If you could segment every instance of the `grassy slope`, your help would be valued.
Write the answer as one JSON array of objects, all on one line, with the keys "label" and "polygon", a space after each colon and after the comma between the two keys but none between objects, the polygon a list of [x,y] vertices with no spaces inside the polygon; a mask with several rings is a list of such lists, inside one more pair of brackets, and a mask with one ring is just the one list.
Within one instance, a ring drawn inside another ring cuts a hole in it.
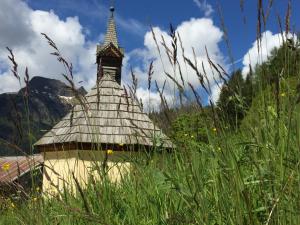
[{"label": "grassy slope", "polygon": [[266,223],[269,219],[272,224],[299,224],[299,180],[299,127],[295,126],[299,119],[299,114],[290,110],[295,97],[289,94],[295,89],[290,87],[281,98],[282,108],[280,118],[276,117],[272,91],[267,90],[256,97],[249,115],[243,123],[242,130],[238,133],[228,133],[224,126],[216,131],[209,124],[205,127],[209,143],[200,145],[194,135],[189,133],[177,136],[187,140],[172,154],[154,154],[143,160],[135,161],[136,169],[119,187],[108,182],[95,184],[85,191],[83,196],[79,195],[75,198],[68,196],[64,196],[62,201],[55,199],[48,201],[33,197],[29,201],[14,208],[8,203],[7,210],[3,211],[0,218],[0,223],[5,224],[170,224],[257,224]]}]

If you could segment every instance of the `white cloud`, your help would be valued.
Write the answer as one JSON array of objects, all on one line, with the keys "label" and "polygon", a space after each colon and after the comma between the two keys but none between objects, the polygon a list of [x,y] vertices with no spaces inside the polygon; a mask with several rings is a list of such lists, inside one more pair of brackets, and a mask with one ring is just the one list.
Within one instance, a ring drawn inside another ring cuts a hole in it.
[{"label": "white cloud", "polygon": [[15,77],[8,72],[4,72],[4,73],[0,75],[0,93],[4,93],[15,92],[20,88],[19,82],[17,81]]},{"label": "white cloud", "polygon": [[[2,0],[0,3],[0,30],[1,34],[0,39],[0,49],[4,50],[7,45],[13,49],[21,70],[21,75],[27,65],[31,77],[36,76],[43,76],[63,80],[61,74],[64,70],[60,63],[49,53],[53,51],[39,33],[43,32],[47,34],[54,40],[65,57],[74,64],[74,76],[76,82],[83,81],[82,85],[84,85],[87,89],[94,85],[96,78],[95,53],[96,49],[96,43],[87,41],[85,36],[86,34],[77,17],[69,17],[64,20],[60,18],[52,11],[31,10],[25,2],[18,0]],[[210,57],[213,61],[227,68],[224,58],[219,48],[219,44],[222,39],[222,33],[220,29],[214,25],[212,19],[206,18],[197,19],[192,18],[188,21],[184,21],[177,27],[176,32],[180,33],[185,51],[185,56],[191,59],[194,57],[192,47],[194,47],[196,55],[196,59],[199,69],[202,70],[201,63],[203,62],[210,81],[213,81],[213,74],[207,61],[205,47],[207,47]],[[152,80],[157,80],[159,86],[161,87],[167,78],[165,93],[169,102],[173,93],[174,83],[164,75],[164,70],[173,75],[173,69],[165,53],[162,54],[162,64],[151,32],[147,32],[144,37],[144,47],[133,51],[128,54],[124,60],[125,66],[123,76],[125,83],[129,78],[129,70],[128,65],[134,60],[139,63],[134,63],[140,83],[141,87],[138,91],[138,96],[147,102],[150,102],[144,96],[148,96],[147,83],[147,72],[150,61],[154,59],[154,72]],[[19,87],[18,81],[6,70],[9,64],[6,51],[0,51],[0,93],[6,92],[17,91]],[[196,75],[189,66],[185,66],[181,49],[178,42],[178,58],[182,68],[184,80],[193,84],[197,88],[201,87]],[[154,27],[154,31],[159,42],[160,48],[164,52],[161,43],[161,37],[163,36],[169,48],[171,48],[171,40],[166,31],[158,27]],[[151,107],[157,108],[161,102],[158,94],[154,93],[153,88],[150,94],[152,106],[148,106],[151,110]],[[130,21],[121,25],[126,28],[133,27],[138,28],[138,33],[145,32],[143,26],[135,21]],[[177,68],[175,78],[180,80]]]},{"label": "white cloud", "polygon": [[[272,50],[279,47],[283,44],[282,36],[280,33],[274,34],[270,31],[264,31],[266,32],[262,33],[261,45],[258,52],[258,44],[257,40],[253,43],[251,48],[248,51],[243,58],[243,66],[242,73],[245,78],[250,71],[250,64],[252,68],[254,68],[258,65],[259,65],[268,60],[269,57]],[[288,37],[292,37],[291,33]]]},{"label": "white cloud", "polygon": [[[198,68],[203,74],[202,65],[203,62],[209,80],[212,84],[214,81],[214,76],[218,80],[216,73],[214,75],[209,65],[206,54],[205,47],[207,48],[210,57],[212,61],[221,65],[226,69],[228,68],[226,65],[225,60],[220,50],[219,45],[222,40],[222,33],[220,29],[214,25],[212,20],[208,18],[204,18],[198,19],[192,18],[188,21],[183,21],[175,30],[180,34],[184,49],[184,53],[186,57],[194,61],[194,56],[192,48],[194,47]],[[170,37],[166,31],[158,27],[154,27],[153,29],[162,54],[162,59],[161,59],[154,40],[151,31],[146,33],[144,39],[144,48],[136,49],[128,54],[129,62],[131,65],[132,63],[139,64],[134,69],[142,87],[147,87],[148,79],[147,73],[150,62],[154,59],[154,72],[152,80],[156,80],[161,88],[165,80],[167,80],[165,91],[166,95],[174,95],[174,83],[163,73],[165,71],[173,75],[173,67],[172,67],[161,43],[161,37],[163,37],[167,44],[168,48],[172,49]],[[186,89],[188,89],[187,82],[190,82],[196,89],[200,88],[199,80],[196,74],[188,65],[186,67],[182,55],[182,51],[178,40],[178,60],[181,66]],[[181,83],[180,75],[177,67],[175,75],[176,80]],[[129,75],[124,78],[129,80]],[[136,63],[139,59],[140,63]],[[127,67],[127,74],[129,74]]]},{"label": "white cloud", "polygon": [[53,11],[48,12],[39,10],[32,10],[24,2],[17,0],[2,0],[0,3],[1,12],[0,10],[0,35],[0,63],[2,72],[0,72],[0,93],[7,92],[16,91],[20,88],[17,80],[9,73],[5,69],[10,63],[7,58],[8,52],[4,50],[6,46],[12,48],[22,76],[25,68],[27,65],[31,77],[36,76],[42,76],[64,80],[61,74],[65,71],[60,63],[49,53],[54,51],[47,43],[40,33],[46,33],[49,37],[53,39],[60,50],[67,60],[74,63],[74,75],[75,81],[84,81],[82,84],[89,88],[93,85],[96,79],[95,53],[96,49],[96,43],[88,42],[85,38],[84,30],[79,22],[77,17],[69,17],[62,21]]},{"label": "white cloud", "polygon": [[[160,96],[158,92],[149,91],[146,89],[141,87],[137,89],[136,94],[138,96],[139,102],[140,100],[143,104],[144,111],[148,112],[160,110],[162,102]],[[165,95],[164,93],[164,97],[169,105],[169,102],[170,104],[173,98],[169,94]]]},{"label": "white cloud", "polygon": [[206,2],[208,1],[204,0],[193,0],[193,1],[197,6],[204,14],[207,17],[209,17],[214,11],[211,5]]},{"label": "white cloud", "polygon": [[221,91],[221,87],[223,86],[220,82],[219,85],[216,84],[212,86],[212,95],[211,99],[213,103],[216,103],[218,101]]}]

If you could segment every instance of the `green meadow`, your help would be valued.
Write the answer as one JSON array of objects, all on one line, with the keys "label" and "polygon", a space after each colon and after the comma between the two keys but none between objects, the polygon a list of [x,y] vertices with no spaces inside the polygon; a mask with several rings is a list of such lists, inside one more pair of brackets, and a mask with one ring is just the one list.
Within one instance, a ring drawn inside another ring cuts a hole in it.
[{"label": "green meadow", "polygon": [[[134,165],[130,173],[122,178],[120,183],[111,182],[106,176],[106,169],[98,168],[102,178],[101,182],[91,180],[86,189],[77,185],[77,195],[70,194],[66,191],[50,199],[43,197],[42,191],[35,187],[27,198],[20,200],[13,198],[0,198],[0,224],[6,225],[13,224],[104,224],[139,224],[143,225],[162,224],[168,225],[209,224],[300,224],[300,65],[300,35],[289,30],[288,19],[281,18],[282,47],[273,50],[267,61],[251,69],[246,78],[239,69],[228,73],[210,59],[208,54],[207,59],[214,73],[222,78],[223,84],[220,88],[220,96],[218,101],[212,103],[211,93],[206,83],[207,75],[198,69],[202,65],[195,65],[193,58],[184,57],[184,65],[179,65],[176,53],[180,47],[178,36],[171,28],[170,33],[173,45],[171,49],[162,48],[158,51],[169,51],[171,58],[170,62],[177,76],[170,74],[163,74],[175,87],[174,97],[177,105],[172,107],[168,104],[161,89],[157,86],[157,92],[161,94],[161,108],[157,111],[149,113],[150,118],[168,135],[176,147],[170,151],[165,151],[159,144],[141,157],[134,157],[126,159]],[[179,66],[193,69],[198,74],[201,90],[197,89],[182,79],[178,70]],[[263,25],[258,17],[257,23]],[[152,76],[150,68],[148,76]],[[203,100],[203,92],[207,100]],[[154,34],[153,39],[159,40]]]}]

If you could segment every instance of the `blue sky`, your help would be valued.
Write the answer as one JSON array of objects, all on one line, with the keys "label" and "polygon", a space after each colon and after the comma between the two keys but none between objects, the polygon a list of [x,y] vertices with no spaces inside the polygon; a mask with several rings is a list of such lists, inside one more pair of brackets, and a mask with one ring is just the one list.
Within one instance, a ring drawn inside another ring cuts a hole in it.
[{"label": "blue sky", "polygon": [[[265,30],[262,50],[259,56],[256,48],[257,0],[243,0],[244,4],[243,13],[240,7],[240,0],[191,0],[161,1],[155,0],[149,1],[133,0],[127,1],[115,0],[115,15],[120,45],[125,48],[126,54],[123,64],[123,71],[122,80],[124,84],[129,83],[130,77],[130,66],[136,71],[141,86],[137,94],[142,98],[147,95],[147,72],[150,62],[154,59],[154,73],[153,78],[161,87],[165,79],[164,71],[173,72],[171,67],[163,68],[169,62],[165,54],[160,61],[149,27],[153,25],[156,36],[165,38],[170,47],[170,39],[167,33],[171,22],[182,37],[186,56],[193,57],[192,46],[195,50],[198,66],[203,62],[205,68],[209,69],[205,52],[206,46],[212,59],[221,65],[229,72],[233,69],[225,43],[223,39],[224,35],[218,8],[220,8],[222,13],[234,59],[237,63],[234,68],[241,68],[245,76],[249,70],[249,63],[253,66],[267,60],[270,50],[281,45],[277,15],[281,17],[283,25],[288,4],[288,0],[274,0]],[[95,47],[103,39],[109,14],[110,1],[105,0],[0,0],[0,6],[0,93],[14,91],[20,88],[18,82],[11,76],[5,47],[8,46],[12,48],[20,65],[20,73],[27,65],[31,76],[43,76],[57,79],[61,79],[63,69],[50,54],[51,50],[39,33],[46,32],[58,45],[66,57],[73,62],[75,70],[75,79],[89,89],[95,84],[96,75],[95,58]],[[300,8],[300,2],[296,0],[291,0],[292,8],[291,25],[296,31],[300,31],[300,16],[295,10]],[[189,67],[184,72],[184,79],[192,84],[203,94],[197,78]],[[219,90],[216,84],[211,87],[214,101],[218,98]],[[153,89],[150,95],[153,99],[153,104],[158,104],[159,96]],[[172,82],[167,79],[167,86],[166,95],[171,93]],[[268,1],[264,0],[264,9],[266,10]],[[213,71],[208,76],[213,81]],[[178,78],[178,73],[173,75]]]},{"label": "blue sky", "polygon": [[[144,1],[137,0],[123,1],[115,0],[115,4],[117,16],[124,20],[136,22],[140,27],[134,31],[133,30],[118,24],[119,39],[123,47],[128,51],[132,50],[143,45],[144,37],[144,32],[149,29],[149,25],[158,26],[167,30],[171,22],[175,27],[183,21],[190,19],[191,17],[200,18],[205,16],[205,12],[198,8],[193,0],[164,1],[160,0]],[[221,27],[218,7],[220,5],[228,34],[235,60],[243,57],[254,41],[256,37],[257,11],[257,1],[253,0],[244,0],[244,12],[241,11],[239,0],[223,0],[219,1],[213,0],[206,2],[211,5],[214,11],[211,15],[214,22],[217,26]],[[62,19],[67,17],[78,16],[81,24],[90,31],[88,38],[96,41],[100,33],[104,33],[106,28],[108,9],[111,1],[95,0],[26,0],[31,8],[41,10],[53,10]],[[287,6],[287,0],[275,0],[272,7],[266,29],[275,33],[279,33],[279,28],[276,15],[279,14],[284,22]],[[300,30],[300,24],[295,22],[300,20],[300,15],[292,11],[291,25],[295,26],[296,30]],[[300,9],[300,2],[295,0],[292,3],[292,9]],[[223,42],[222,47],[222,51],[227,52]],[[246,17],[246,23],[243,22]]]}]

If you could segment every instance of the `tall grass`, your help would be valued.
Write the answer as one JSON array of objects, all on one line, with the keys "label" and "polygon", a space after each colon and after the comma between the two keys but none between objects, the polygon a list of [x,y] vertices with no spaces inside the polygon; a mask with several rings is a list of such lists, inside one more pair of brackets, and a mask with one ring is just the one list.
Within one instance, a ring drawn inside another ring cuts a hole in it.
[{"label": "tall grass", "polygon": [[[175,95],[179,103],[183,105],[185,86],[194,95],[193,112],[209,113],[207,122],[200,128],[204,130],[206,141],[201,141],[194,130],[184,130],[173,140],[178,146],[170,153],[153,150],[147,157],[128,159],[134,167],[129,176],[123,177],[121,184],[114,183],[104,177],[101,182],[91,181],[86,189],[82,190],[78,184],[80,194],[75,196],[65,192],[58,198],[44,199],[34,195],[26,202],[15,204],[8,199],[2,204],[0,224],[175,224],[300,224],[300,179],[299,175],[300,153],[300,119],[299,98],[295,93],[297,88],[289,83],[289,78],[283,78],[283,72],[287,74],[290,57],[286,54],[281,71],[275,71],[275,84],[267,86],[258,79],[255,91],[259,93],[253,101],[252,106],[238,131],[228,130],[226,118],[222,117],[215,104],[211,102],[209,106],[205,106],[197,88],[183,79],[181,68],[190,67],[197,74],[201,88],[210,97],[211,93],[209,81],[205,69],[200,70],[194,59],[190,59],[185,56],[180,37],[171,26],[172,50],[165,43],[160,50],[158,37],[152,32],[160,56],[165,51],[173,68],[174,75],[165,72],[166,78],[179,90]],[[259,50],[261,46],[262,17],[265,25],[273,1],[268,1],[267,14],[264,13],[262,1],[258,0],[257,36]],[[170,108],[164,96],[164,84],[162,88],[155,83],[162,100],[162,114],[171,124],[179,110]],[[207,52],[207,57],[210,67],[226,87],[229,76],[223,68],[212,61]],[[177,51],[178,39],[181,46],[185,65],[179,65]],[[152,62],[149,67],[148,80],[150,90],[153,71]],[[289,5],[286,20],[286,36],[289,31],[290,5]],[[135,93],[137,80],[133,71],[133,93]],[[299,71],[294,78],[299,84]],[[244,1],[240,1],[241,7],[244,11]],[[63,61],[67,66],[69,70],[71,65]],[[266,74],[271,71],[261,71]],[[289,45],[283,45],[287,49]],[[232,90],[238,95],[238,91]],[[171,129],[171,125],[166,128]]]}]

